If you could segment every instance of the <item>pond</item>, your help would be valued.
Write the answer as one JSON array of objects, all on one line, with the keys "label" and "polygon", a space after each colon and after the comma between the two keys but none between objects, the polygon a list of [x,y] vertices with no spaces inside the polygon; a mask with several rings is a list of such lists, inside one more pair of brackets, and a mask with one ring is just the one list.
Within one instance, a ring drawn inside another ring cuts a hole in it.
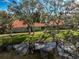
[{"label": "pond", "polygon": [[23,56],[15,54],[17,53],[11,52],[2,52],[4,53],[0,53],[0,59],[40,59],[40,57],[39,57],[35,54]]},{"label": "pond", "polygon": [[[0,53],[0,59],[43,59],[38,55],[40,54],[31,54],[23,56],[21,55],[15,54],[17,53],[13,51],[11,52],[4,52]],[[54,59],[52,55],[48,58],[50,59]]]}]

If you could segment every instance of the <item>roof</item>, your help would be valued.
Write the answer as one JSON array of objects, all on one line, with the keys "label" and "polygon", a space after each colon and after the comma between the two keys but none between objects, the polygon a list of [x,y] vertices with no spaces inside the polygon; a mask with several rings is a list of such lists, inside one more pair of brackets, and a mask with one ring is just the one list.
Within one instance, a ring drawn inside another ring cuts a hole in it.
[{"label": "roof", "polygon": [[34,25],[36,27],[44,27],[45,25],[45,23],[41,23],[35,22]]},{"label": "roof", "polygon": [[[14,21],[12,25],[14,29],[15,28],[26,27],[29,25],[23,23],[25,22],[22,20],[17,19],[17,20]],[[33,25],[33,26],[38,27],[42,27],[46,26],[45,23],[39,22],[35,22]],[[57,22],[59,21],[54,22],[56,21],[51,21],[53,20],[49,21],[49,25],[57,25],[57,24],[56,22]],[[61,19],[59,23],[58,22],[58,25],[63,25],[64,23],[63,19],[62,21]]]},{"label": "roof", "polygon": [[24,21],[19,20],[15,20],[12,25],[14,29],[15,28],[24,27],[28,26],[24,24]]}]

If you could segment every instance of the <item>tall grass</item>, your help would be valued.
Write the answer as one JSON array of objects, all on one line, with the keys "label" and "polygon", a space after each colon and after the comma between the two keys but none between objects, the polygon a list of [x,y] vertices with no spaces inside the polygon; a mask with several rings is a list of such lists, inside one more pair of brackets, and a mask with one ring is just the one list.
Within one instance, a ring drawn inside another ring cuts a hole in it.
[{"label": "tall grass", "polygon": [[[19,33],[21,34],[17,34],[12,36],[8,35],[9,36],[0,36],[0,45],[5,44],[13,44],[18,42],[29,41],[33,42],[39,40],[45,39],[45,40],[49,41],[53,38],[52,37],[49,33],[37,32],[33,35],[23,34]],[[56,35],[57,38],[64,39],[65,38],[65,34],[69,31],[67,30],[60,30]],[[74,36],[78,36],[79,35],[79,31],[75,31],[71,30],[71,32]]]}]

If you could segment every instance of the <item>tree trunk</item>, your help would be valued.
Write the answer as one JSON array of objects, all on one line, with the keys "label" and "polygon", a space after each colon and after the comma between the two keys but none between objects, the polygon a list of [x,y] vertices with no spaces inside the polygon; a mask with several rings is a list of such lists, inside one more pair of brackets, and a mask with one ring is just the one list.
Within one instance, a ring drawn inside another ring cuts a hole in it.
[{"label": "tree trunk", "polygon": [[28,29],[28,34],[29,34],[33,33],[34,35],[34,32],[31,24],[28,24],[27,31]]}]

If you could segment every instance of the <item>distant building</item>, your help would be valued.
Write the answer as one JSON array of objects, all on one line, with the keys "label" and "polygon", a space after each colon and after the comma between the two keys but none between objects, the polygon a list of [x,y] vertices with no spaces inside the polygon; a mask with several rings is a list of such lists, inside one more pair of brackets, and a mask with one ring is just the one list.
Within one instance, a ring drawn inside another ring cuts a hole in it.
[{"label": "distant building", "polygon": [[[29,25],[23,23],[25,22],[22,20],[17,19],[17,20],[14,21],[12,25],[14,29],[15,28],[26,27]],[[59,24],[57,19],[56,21],[50,20],[52,21],[49,21],[48,25],[51,26],[52,25],[56,26],[59,25],[63,25],[64,24],[64,20],[59,20]],[[46,24],[41,22],[36,22],[32,25],[35,27],[42,27],[46,26]],[[58,23],[58,24],[57,25],[57,23]]]},{"label": "distant building", "polygon": [[12,25],[14,29],[15,28],[26,27],[27,27],[27,24],[24,24],[24,21],[18,19],[14,21]]},{"label": "distant building", "polygon": [[[28,27],[27,23],[25,24],[26,23],[22,20],[16,19],[18,20],[13,21],[11,27],[12,25],[12,29],[10,29],[14,32],[24,32],[28,31],[27,28]],[[33,25],[33,30],[36,31],[40,31],[42,28],[42,30],[46,27],[46,23],[42,22],[37,22],[33,23],[32,27]],[[48,26],[51,26],[49,27],[54,26],[63,26],[64,22],[63,20],[60,20],[59,23],[57,23],[58,21],[59,20],[55,21],[52,20],[48,22]],[[2,28],[2,24],[0,22],[0,30]]]}]

